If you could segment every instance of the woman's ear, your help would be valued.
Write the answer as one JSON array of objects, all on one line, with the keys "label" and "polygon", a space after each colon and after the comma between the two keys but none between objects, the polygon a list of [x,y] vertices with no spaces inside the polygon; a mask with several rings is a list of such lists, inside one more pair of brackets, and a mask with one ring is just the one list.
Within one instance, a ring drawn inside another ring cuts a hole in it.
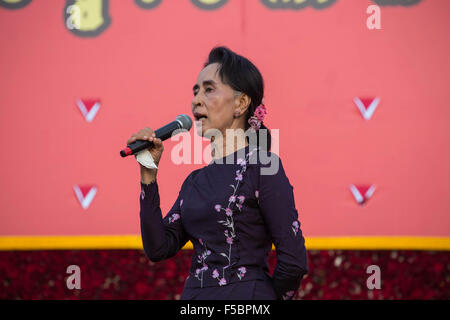
[{"label": "woman's ear", "polygon": [[245,114],[251,102],[251,98],[247,95],[245,93],[241,93],[236,99],[236,105],[234,113],[234,116],[237,117],[242,116],[240,115]]}]

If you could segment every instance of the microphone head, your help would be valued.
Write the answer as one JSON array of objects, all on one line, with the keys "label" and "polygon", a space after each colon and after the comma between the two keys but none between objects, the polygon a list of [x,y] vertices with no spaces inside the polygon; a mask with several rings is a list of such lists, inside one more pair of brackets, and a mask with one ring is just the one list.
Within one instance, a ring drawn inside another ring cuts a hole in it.
[{"label": "microphone head", "polygon": [[188,132],[191,128],[193,123],[191,118],[187,115],[185,114],[181,114],[176,117],[176,121],[177,119],[182,125],[182,129],[186,129]]}]

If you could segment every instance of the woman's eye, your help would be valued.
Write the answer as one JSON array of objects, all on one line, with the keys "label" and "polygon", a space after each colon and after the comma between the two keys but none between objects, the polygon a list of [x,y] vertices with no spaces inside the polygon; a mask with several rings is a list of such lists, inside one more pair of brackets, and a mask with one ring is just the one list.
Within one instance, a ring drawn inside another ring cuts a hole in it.
[{"label": "woman's eye", "polygon": [[[214,89],[209,87],[205,89],[205,93],[206,92],[214,91],[212,90]],[[198,92],[198,90],[194,92],[193,95],[196,96]]]}]

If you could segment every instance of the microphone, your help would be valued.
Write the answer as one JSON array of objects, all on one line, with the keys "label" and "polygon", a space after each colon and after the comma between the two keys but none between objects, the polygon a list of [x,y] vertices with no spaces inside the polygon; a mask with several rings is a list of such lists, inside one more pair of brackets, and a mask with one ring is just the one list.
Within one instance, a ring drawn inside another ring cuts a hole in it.
[{"label": "microphone", "polygon": [[[177,116],[175,120],[158,129],[154,132],[156,137],[163,141],[171,137],[173,132],[178,129],[186,129],[188,132],[192,126],[192,120],[187,114],[183,114]],[[136,141],[127,146],[126,148],[120,151],[120,156],[125,157],[134,154],[142,150],[149,148],[153,143],[149,141],[140,140],[136,140]]]}]

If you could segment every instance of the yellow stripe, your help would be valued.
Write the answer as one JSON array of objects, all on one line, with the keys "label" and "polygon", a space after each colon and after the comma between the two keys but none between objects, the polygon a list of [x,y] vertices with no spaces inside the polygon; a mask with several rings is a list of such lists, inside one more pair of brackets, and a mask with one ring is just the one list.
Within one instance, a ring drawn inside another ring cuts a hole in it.
[{"label": "yellow stripe", "polygon": [[[8,236],[0,237],[0,250],[36,250],[73,249],[142,249],[142,241],[140,235],[121,235],[113,236],[109,235],[107,236]],[[392,250],[396,249],[413,250],[450,250],[450,237],[308,237],[305,241],[308,250]],[[192,245],[189,241],[182,249],[192,249]]]},{"label": "yellow stripe", "polygon": [[409,237],[394,236],[390,237],[313,237],[304,239],[307,249],[318,250],[336,249],[351,250],[415,250],[450,250],[450,237]]}]

